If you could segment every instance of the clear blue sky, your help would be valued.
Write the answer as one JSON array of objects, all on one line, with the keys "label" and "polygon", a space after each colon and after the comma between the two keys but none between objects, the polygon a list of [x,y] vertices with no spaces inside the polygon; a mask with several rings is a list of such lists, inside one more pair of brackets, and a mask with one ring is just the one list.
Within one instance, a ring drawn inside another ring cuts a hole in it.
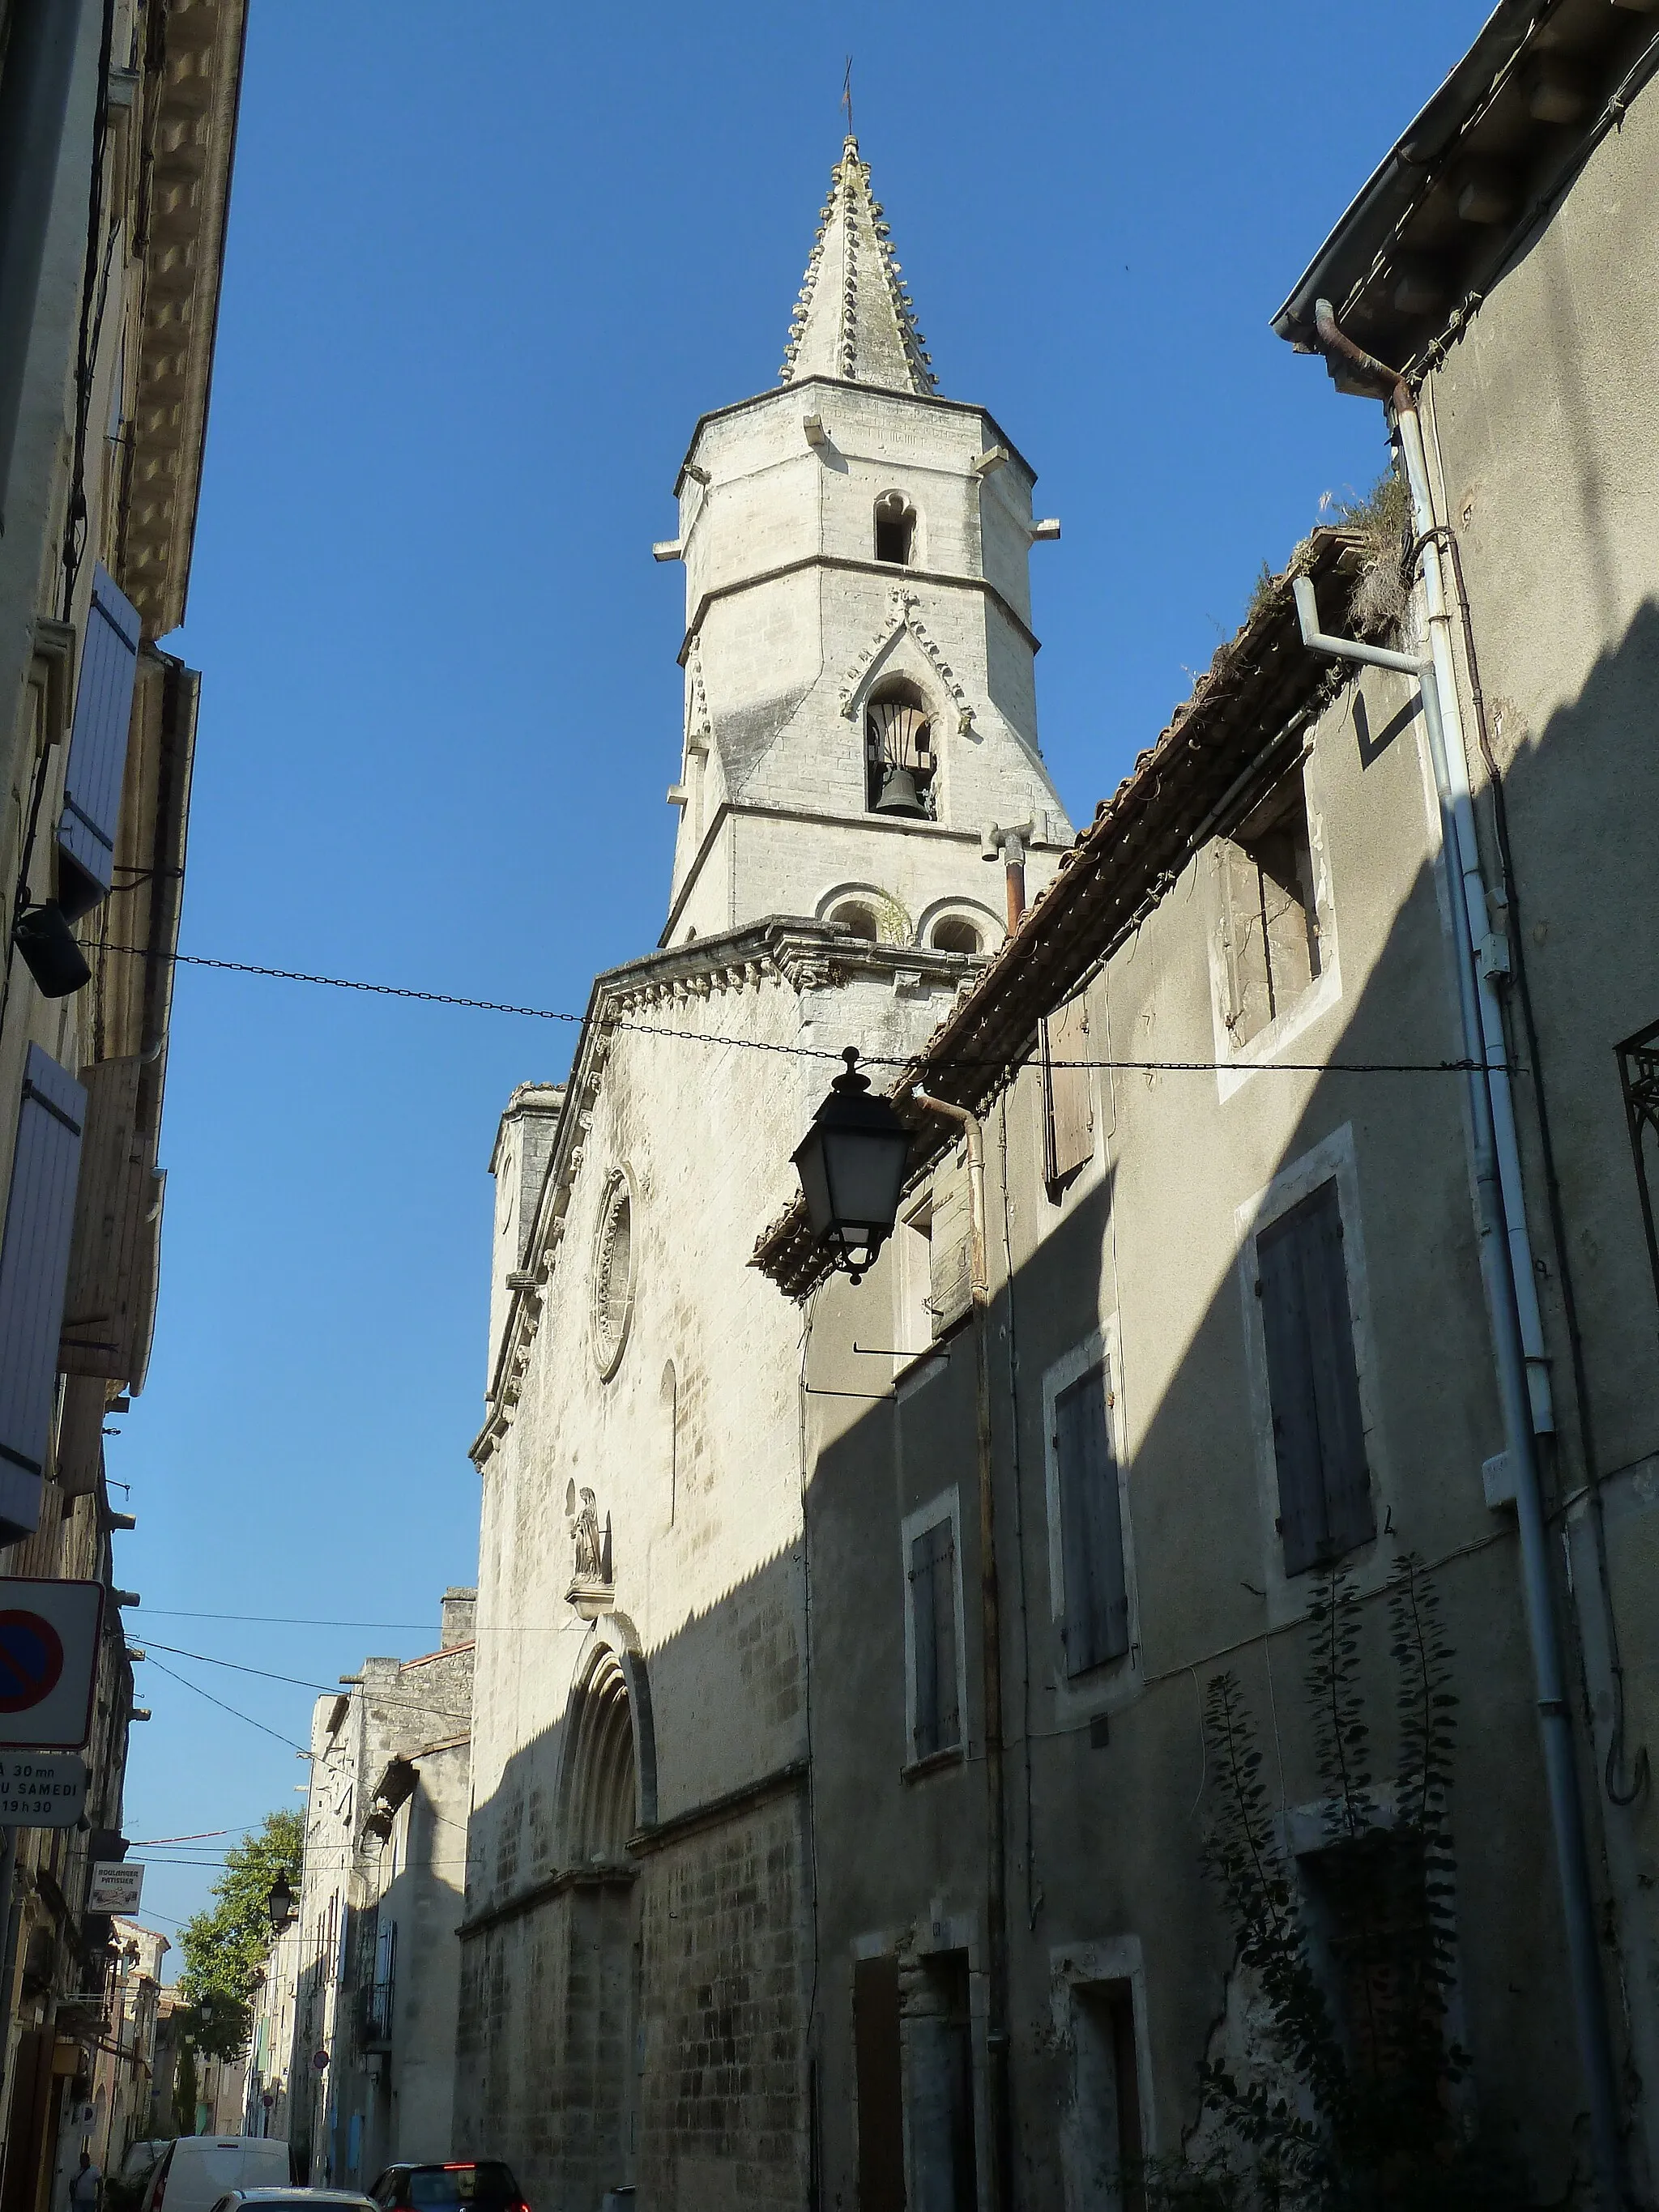
[{"label": "clear blue sky", "polygon": [[[1341,210],[1479,27],[1480,0],[1397,0],[1383,18],[1313,0],[1266,6],[781,6],[548,8],[542,0],[343,7],[338,0],[253,0],[200,532],[183,653],[205,673],[183,942],[189,951],[580,1011],[593,971],[650,948],[663,921],[678,754],[683,574],[648,552],[676,527],[670,488],[697,413],[770,387],[839,136],[843,56],[854,52],[856,121],[946,396],[987,404],[1041,471],[1040,510],[1063,518],[1063,541],[1034,551],[1042,736],[1065,799],[1085,821],[1239,619],[1262,559],[1280,564],[1328,491],[1365,488],[1385,459],[1381,416],[1271,337],[1267,321]],[[118,1543],[118,1579],[142,1592],[140,1697],[155,1717],[135,1732],[125,1832],[138,1839],[237,1826],[299,1801],[300,1759],[158,1670],[164,1664],[297,1744],[307,1740],[310,1692],[173,1656],[165,1644],[328,1685],[369,1653],[427,1650],[442,1585],[473,1579],[489,1196],[486,1164],[498,1110],[515,1082],[566,1072],[568,1029],[184,969],[179,976],[163,1158],[170,1169],[161,1317],[149,1386],[108,1452],[140,1523]],[[151,1850],[145,1911],[163,1929],[203,1900],[210,1876]],[[254,1614],[408,1627],[266,1626]]]}]

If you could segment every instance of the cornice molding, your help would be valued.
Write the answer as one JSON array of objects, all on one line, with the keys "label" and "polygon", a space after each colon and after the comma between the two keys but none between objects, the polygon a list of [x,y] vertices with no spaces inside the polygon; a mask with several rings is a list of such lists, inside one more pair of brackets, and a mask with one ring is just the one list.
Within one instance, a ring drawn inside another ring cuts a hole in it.
[{"label": "cornice molding", "polygon": [[167,10],[164,38],[155,40],[144,79],[143,183],[135,248],[142,270],[143,295],[135,404],[118,536],[118,572],[150,636],[164,635],[184,621],[209,407],[246,35],[246,0],[194,0]]}]

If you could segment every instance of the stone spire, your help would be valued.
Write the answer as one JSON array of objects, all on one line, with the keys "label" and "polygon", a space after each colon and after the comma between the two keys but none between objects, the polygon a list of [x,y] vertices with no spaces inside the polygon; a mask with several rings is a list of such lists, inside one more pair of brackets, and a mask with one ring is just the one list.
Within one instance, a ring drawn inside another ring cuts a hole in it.
[{"label": "stone spire", "polygon": [[869,166],[860,160],[857,138],[848,136],[836,168],[792,322],[780,380],[787,386],[815,374],[918,396],[930,396],[938,387],[879,205],[871,196]]}]

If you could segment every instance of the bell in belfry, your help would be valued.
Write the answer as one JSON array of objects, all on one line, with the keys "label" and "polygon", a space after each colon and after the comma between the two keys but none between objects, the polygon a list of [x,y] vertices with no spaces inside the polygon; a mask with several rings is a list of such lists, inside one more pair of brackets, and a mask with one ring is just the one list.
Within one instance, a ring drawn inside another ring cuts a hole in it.
[{"label": "bell in belfry", "polygon": [[918,788],[914,773],[909,767],[891,764],[884,769],[881,790],[873,811],[880,813],[915,818],[927,818],[927,810]]}]

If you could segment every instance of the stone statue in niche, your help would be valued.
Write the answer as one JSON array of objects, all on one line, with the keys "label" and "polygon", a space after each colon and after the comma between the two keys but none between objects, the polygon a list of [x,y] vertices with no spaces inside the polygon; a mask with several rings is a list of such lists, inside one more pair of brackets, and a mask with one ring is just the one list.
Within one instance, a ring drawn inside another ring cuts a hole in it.
[{"label": "stone statue in niche", "polygon": [[611,1528],[608,1513],[601,1525],[594,1491],[584,1486],[579,1492],[573,1480],[567,1486],[566,1512],[571,1532],[574,1553],[573,1579],[566,1597],[586,1619],[592,1619],[611,1609],[613,1586]]}]

